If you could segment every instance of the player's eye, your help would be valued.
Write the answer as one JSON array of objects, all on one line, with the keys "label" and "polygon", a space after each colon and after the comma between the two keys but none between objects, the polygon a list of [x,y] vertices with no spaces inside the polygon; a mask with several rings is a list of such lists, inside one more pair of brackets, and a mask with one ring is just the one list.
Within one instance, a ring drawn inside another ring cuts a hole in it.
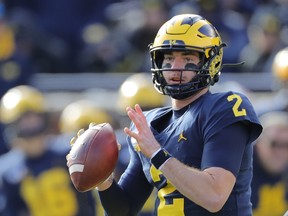
[{"label": "player's eye", "polygon": [[189,57],[185,57],[184,59],[186,63],[195,63],[195,58]]},{"label": "player's eye", "polygon": [[169,55],[164,55],[164,62],[171,62],[175,59],[171,56]]}]

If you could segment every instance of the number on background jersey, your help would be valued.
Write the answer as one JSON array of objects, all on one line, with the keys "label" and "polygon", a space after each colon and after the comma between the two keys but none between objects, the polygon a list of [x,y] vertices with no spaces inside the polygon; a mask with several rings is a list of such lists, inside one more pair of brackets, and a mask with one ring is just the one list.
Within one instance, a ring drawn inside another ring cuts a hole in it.
[{"label": "number on background jersey", "polygon": [[71,187],[70,181],[69,177],[66,172],[63,168],[57,168],[57,167],[42,173],[39,177],[34,178],[33,176],[27,176],[21,185],[21,194],[25,200],[29,208],[32,215],[40,215],[47,216],[51,215],[56,216],[71,215],[75,215],[78,209],[76,196]]}]

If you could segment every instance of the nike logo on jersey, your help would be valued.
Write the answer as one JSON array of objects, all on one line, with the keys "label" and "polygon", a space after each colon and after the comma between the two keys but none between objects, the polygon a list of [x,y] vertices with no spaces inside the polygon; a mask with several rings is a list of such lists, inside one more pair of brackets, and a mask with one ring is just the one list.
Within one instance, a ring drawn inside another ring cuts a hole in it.
[{"label": "nike logo on jersey", "polygon": [[178,144],[181,140],[187,141],[187,139],[184,135],[183,132],[184,132],[183,130],[179,136],[178,140]]},{"label": "nike logo on jersey", "polygon": [[168,154],[169,153],[165,150],[163,150],[163,151],[166,157]]}]

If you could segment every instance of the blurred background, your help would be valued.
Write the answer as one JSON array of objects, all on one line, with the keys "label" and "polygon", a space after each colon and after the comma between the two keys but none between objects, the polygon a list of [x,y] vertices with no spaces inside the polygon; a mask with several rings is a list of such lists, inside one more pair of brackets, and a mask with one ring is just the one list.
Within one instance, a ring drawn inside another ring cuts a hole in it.
[{"label": "blurred background", "polygon": [[[148,46],[153,41],[160,26],[172,16],[182,13],[196,13],[204,17],[216,27],[227,46],[224,50],[223,63],[234,63],[245,61],[244,66],[233,68],[227,67],[222,70],[219,82],[210,89],[215,92],[233,90],[246,94],[254,106],[259,117],[269,112],[280,111],[287,114],[288,106],[288,0],[189,0],[185,1],[173,0],[65,0],[0,0],[0,86],[1,112],[0,161],[10,162],[19,157],[18,153],[5,158],[14,148],[18,149],[19,145],[11,144],[15,137],[22,133],[18,120],[10,118],[6,111],[7,107],[4,103],[4,96],[16,87],[22,85],[34,88],[41,94],[43,106],[38,112],[45,113],[45,134],[49,136],[49,148],[65,154],[69,149],[69,139],[79,127],[87,127],[88,122],[95,117],[103,116],[101,119],[95,118],[96,122],[111,122],[120,141],[125,143],[122,128],[130,123],[123,110],[125,106],[137,103],[148,108],[168,105],[169,101],[167,97],[154,96],[151,79]],[[118,177],[125,168],[130,157],[124,147],[120,156]],[[284,201],[279,214],[288,208],[287,191],[285,187],[282,197]],[[5,208],[6,198],[0,191],[0,211]],[[82,117],[81,105],[90,111],[83,112],[87,115],[94,113],[94,117]],[[22,116],[25,109],[20,105],[14,112]],[[273,216],[264,206],[262,212],[258,209],[259,215],[266,215],[262,213],[268,211],[267,215]],[[37,98],[33,92],[27,99],[35,102]],[[287,158],[283,161],[285,169],[281,174],[286,176]],[[1,176],[9,170],[9,166],[0,171]],[[288,138],[281,143],[288,149]],[[5,101],[15,101],[15,98],[7,96]],[[29,102],[35,113],[35,104]],[[135,78],[135,73],[144,77]],[[20,96],[19,101],[24,100],[24,96]],[[258,197],[254,205],[258,206]],[[21,88],[16,90],[22,92]]]},{"label": "blurred background", "polygon": [[160,26],[169,18],[180,13],[198,13],[208,19],[219,31],[223,40],[228,46],[224,51],[224,63],[246,62],[243,66],[234,68],[223,68],[221,82],[233,81],[252,93],[264,93],[265,97],[269,95],[280,88],[280,84],[273,74],[272,64],[276,53],[288,45],[288,5],[287,0],[193,0],[188,1],[166,0],[128,0],[124,1],[108,0],[104,1],[96,0],[64,0],[60,1],[48,0],[36,1],[0,0],[0,97],[11,87],[22,84],[29,84],[42,91],[47,96],[49,108],[61,109],[76,98],[92,96],[93,100],[109,108],[116,108],[112,105],[115,100],[104,100],[103,94],[113,98],[121,84],[131,73],[150,73],[150,65],[148,49],[148,44],[152,42]]}]

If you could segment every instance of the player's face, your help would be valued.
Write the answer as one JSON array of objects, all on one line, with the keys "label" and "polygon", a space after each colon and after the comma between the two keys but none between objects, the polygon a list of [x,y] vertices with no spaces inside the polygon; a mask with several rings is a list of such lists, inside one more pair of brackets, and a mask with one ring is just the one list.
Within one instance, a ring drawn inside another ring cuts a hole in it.
[{"label": "player's face", "polygon": [[20,148],[25,154],[28,158],[33,158],[41,156],[46,149],[46,140],[45,142],[46,136],[43,127],[45,121],[42,115],[40,115],[36,113],[31,112],[29,113],[25,113],[27,114],[21,116],[17,123],[19,132],[19,136],[13,140],[13,145],[16,147]]},{"label": "player's face", "polygon": [[192,70],[199,68],[200,59],[199,54],[199,53],[194,51],[184,52],[178,51],[174,51],[172,52],[166,52],[164,55],[164,59],[162,64],[162,68],[165,69],[169,69],[169,71],[163,71],[163,75],[168,85],[175,84],[183,83],[187,83],[191,81],[191,80],[195,75],[196,73]]},{"label": "player's face", "polygon": [[263,143],[262,143],[258,146],[258,150],[261,155],[260,156],[262,159],[263,163],[266,167],[271,173],[280,173],[287,169],[288,163],[288,128],[286,127],[275,126],[275,127],[268,128],[266,132],[265,133],[267,136],[263,139]]}]

